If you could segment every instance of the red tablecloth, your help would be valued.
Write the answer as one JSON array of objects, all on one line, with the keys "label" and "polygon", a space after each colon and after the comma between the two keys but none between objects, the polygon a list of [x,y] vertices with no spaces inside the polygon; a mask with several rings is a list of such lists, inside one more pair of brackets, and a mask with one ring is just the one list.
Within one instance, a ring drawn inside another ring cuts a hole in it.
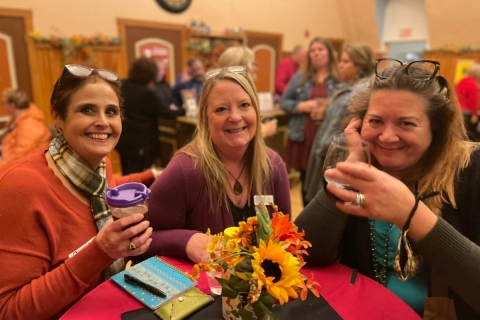
[{"label": "red tablecloth", "polygon": [[[338,263],[327,267],[311,267],[305,266],[302,270],[308,276],[313,273],[315,280],[321,284],[320,293],[329,304],[343,319],[349,320],[364,319],[373,320],[396,319],[400,320],[421,319],[413,310],[394,294],[368,277],[358,274],[355,285],[350,285],[352,270]],[[119,320],[122,313],[144,307],[142,304],[110,280],[108,280],[85,296],[74,305],[62,316],[61,320],[85,319],[94,320]],[[161,257],[185,271],[191,271],[192,263],[188,261],[165,257]],[[198,288],[206,293],[211,293],[204,272],[198,280]]]}]

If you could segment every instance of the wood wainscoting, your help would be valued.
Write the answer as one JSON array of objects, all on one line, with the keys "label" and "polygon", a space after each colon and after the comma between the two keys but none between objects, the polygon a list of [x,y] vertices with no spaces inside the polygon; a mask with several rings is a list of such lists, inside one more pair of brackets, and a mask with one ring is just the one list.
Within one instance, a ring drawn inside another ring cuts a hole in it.
[{"label": "wood wainscoting", "polygon": [[110,70],[118,73],[122,71],[123,65],[121,58],[121,50],[120,46],[92,46],[90,52],[91,56],[87,62],[81,61],[81,57],[71,57],[71,61],[66,62],[60,48],[52,46],[51,44],[33,44],[33,54],[35,58],[35,63],[32,67],[32,83],[34,90],[34,102],[43,112],[45,116],[45,122],[50,125],[52,121],[50,114],[50,100],[54,85],[61,74],[65,63],[74,63],[78,64],[87,63],[96,67]]},{"label": "wood wainscoting", "polygon": [[448,82],[452,87],[455,87],[455,79],[457,64],[460,60],[473,60],[477,62],[475,63],[480,63],[480,52],[437,52],[434,51],[430,52],[424,52],[424,59],[428,60],[432,60],[440,62],[440,68],[439,75],[443,76]]}]

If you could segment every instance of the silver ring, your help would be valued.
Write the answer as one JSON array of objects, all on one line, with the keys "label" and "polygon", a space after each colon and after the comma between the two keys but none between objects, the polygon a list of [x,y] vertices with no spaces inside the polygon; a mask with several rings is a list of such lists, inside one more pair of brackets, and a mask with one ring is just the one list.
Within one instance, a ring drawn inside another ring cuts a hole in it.
[{"label": "silver ring", "polygon": [[363,205],[363,204],[365,201],[365,197],[361,192],[357,192],[356,194],[356,198],[355,205],[359,206]]},{"label": "silver ring", "polygon": [[136,246],[132,243],[134,242],[130,242],[129,250],[130,249],[132,251],[136,249]]}]

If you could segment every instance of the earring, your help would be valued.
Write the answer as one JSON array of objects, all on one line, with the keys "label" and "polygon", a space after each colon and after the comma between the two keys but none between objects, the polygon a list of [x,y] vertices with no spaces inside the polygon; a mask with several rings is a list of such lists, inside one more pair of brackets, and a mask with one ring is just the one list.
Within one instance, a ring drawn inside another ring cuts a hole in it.
[{"label": "earring", "polygon": [[59,127],[55,127],[56,129],[57,136],[62,136],[63,134],[63,132],[61,128]]}]

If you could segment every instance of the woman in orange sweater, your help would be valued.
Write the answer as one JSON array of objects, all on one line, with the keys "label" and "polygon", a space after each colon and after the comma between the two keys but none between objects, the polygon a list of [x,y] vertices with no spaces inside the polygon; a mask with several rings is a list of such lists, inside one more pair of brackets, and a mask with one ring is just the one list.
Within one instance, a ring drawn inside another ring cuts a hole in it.
[{"label": "woman in orange sweater", "polygon": [[43,122],[44,118],[43,114],[34,104],[30,103],[26,93],[18,89],[6,89],[3,93],[2,104],[12,119],[7,123],[5,133],[4,131],[1,147],[1,152],[2,158],[0,162],[0,171],[9,166],[14,161],[26,155],[37,147],[48,144],[51,138],[51,132]]},{"label": "woman in orange sweater", "polygon": [[[140,255],[150,247],[152,230],[148,221],[140,222],[144,215],[138,214],[112,221],[110,211],[104,200],[106,189],[126,181],[112,179],[111,166],[106,157],[116,144],[121,132],[121,103],[118,76],[110,71],[68,64],[54,87],[51,100],[51,112],[59,135],[53,139],[46,150],[39,148],[0,173],[0,260],[2,264],[0,272],[0,319],[57,319],[71,305],[113,273],[124,268],[124,257]],[[138,180],[145,178],[141,174],[127,176],[123,180]],[[135,236],[144,230],[143,235]],[[152,173],[148,170],[143,175]]]}]

